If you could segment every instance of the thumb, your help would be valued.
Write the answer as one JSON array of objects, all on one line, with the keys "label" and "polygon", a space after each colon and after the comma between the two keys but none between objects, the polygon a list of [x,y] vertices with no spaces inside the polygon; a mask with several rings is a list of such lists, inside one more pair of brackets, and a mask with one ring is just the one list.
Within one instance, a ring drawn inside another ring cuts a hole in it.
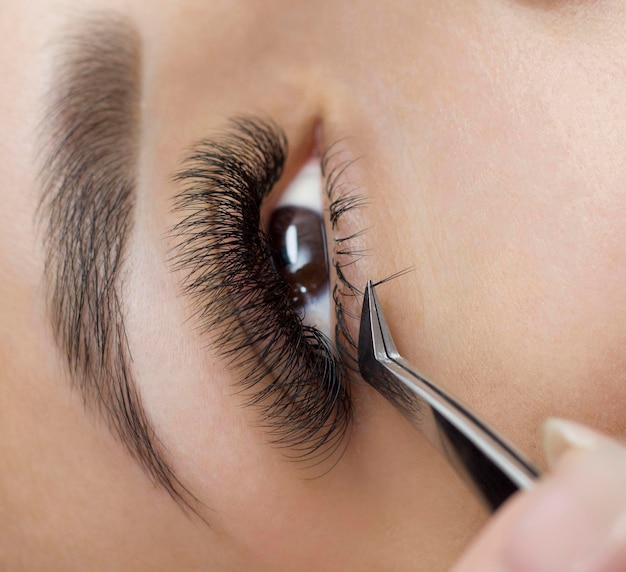
[{"label": "thumb", "polygon": [[544,425],[544,445],[549,462],[556,468],[541,480],[533,490],[518,494],[498,512],[458,564],[453,568],[453,572],[555,572],[559,571],[608,572],[626,570],[626,447],[581,425],[568,421],[553,419]]}]

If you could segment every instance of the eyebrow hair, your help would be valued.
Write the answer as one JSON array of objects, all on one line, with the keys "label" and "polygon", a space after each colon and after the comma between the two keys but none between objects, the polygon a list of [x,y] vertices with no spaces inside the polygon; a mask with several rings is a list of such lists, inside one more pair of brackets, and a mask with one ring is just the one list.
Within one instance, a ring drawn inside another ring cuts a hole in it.
[{"label": "eyebrow hair", "polygon": [[135,195],[139,116],[141,45],[138,33],[130,23],[116,16],[99,14],[79,22],[78,31],[63,36],[42,127],[44,139],[41,178],[43,189],[40,213],[47,215],[45,230],[45,276],[49,298],[49,311],[56,342],[67,361],[73,386],[79,389],[86,406],[101,413],[110,427],[155,483],[163,487],[175,501],[197,513],[190,503],[197,500],[178,479],[166,459],[160,443],[145,411],[131,369],[132,359],[124,324],[123,305],[124,256],[132,229]]}]

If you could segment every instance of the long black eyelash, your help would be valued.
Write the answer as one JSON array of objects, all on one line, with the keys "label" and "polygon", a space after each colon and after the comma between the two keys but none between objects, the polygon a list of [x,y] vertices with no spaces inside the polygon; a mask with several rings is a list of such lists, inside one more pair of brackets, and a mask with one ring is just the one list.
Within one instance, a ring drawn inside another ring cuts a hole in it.
[{"label": "long black eyelash", "polygon": [[255,118],[239,118],[231,121],[227,132],[216,140],[205,140],[196,145],[182,171],[175,177],[184,187],[176,200],[175,211],[185,216],[173,229],[177,248],[173,266],[183,271],[185,291],[191,298],[202,331],[211,333],[217,349],[240,374],[240,384],[247,397],[246,404],[259,407],[272,443],[289,447],[294,457],[312,459],[319,463],[338,450],[345,439],[352,417],[349,386],[344,365],[334,353],[327,337],[317,329],[303,324],[300,315],[290,306],[287,286],[272,265],[269,239],[260,227],[260,214],[262,202],[281,176],[287,153],[287,142],[284,133],[272,122]]},{"label": "long black eyelash", "polygon": [[333,239],[333,253],[331,261],[335,271],[336,279],[332,292],[336,315],[335,334],[335,345],[345,367],[349,372],[358,373],[358,345],[350,328],[349,320],[358,323],[359,316],[348,309],[348,305],[359,300],[364,293],[348,279],[344,269],[359,261],[369,251],[361,248],[349,247],[350,242],[361,237],[369,229],[363,229],[347,235],[339,235],[341,218],[351,210],[361,208],[367,205],[367,201],[357,188],[350,186],[344,176],[349,169],[360,158],[345,158],[346,153],[341,150],[341,141],[338,141],[327,149],[322,158],[322,172],[325,182],[326,193],[329,200],[329,218],[336,235]]}]

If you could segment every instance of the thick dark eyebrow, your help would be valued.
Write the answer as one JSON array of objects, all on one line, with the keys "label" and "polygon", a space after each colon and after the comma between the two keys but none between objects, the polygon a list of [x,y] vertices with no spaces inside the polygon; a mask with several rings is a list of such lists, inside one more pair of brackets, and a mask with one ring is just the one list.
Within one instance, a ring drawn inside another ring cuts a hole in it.
[{"label": "thick dark eyebrow", "polygon": [[57,344],[67,360],[73,384],[80,392],[87,406],[100,412],[131,454],[155,481],[181,504],[190,507],[191,496],[171,469],[144,409],[131,370],[132,360],[124,324],[123,303],[124,256],[132,229],[135,195],[140,90],[141,44],[137,31],[130,23],[117,17],[100,15],[78,21],[77,31],[62,36],[47,102],[43,129],[43,164],[41,172],[43,195],[40,211],[45,225],[45,273],[49,299],[49,311]]}]

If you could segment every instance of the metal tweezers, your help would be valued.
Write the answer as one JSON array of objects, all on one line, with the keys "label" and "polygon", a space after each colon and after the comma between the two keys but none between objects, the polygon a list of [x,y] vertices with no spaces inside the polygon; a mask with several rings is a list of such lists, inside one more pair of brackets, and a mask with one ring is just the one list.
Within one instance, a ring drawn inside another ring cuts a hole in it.
[{"label": "metal tweezers", "polygon": [[364,380],[376,389],[409,419],[452,466],[490,510],[494,511],[516,491],[530,488],[540,473],[526,459],[477,416],[421,374],[398,353],[380,306],[374,284],[368,281],[364,294],[360,326],[358,350],[359,369]]}]

